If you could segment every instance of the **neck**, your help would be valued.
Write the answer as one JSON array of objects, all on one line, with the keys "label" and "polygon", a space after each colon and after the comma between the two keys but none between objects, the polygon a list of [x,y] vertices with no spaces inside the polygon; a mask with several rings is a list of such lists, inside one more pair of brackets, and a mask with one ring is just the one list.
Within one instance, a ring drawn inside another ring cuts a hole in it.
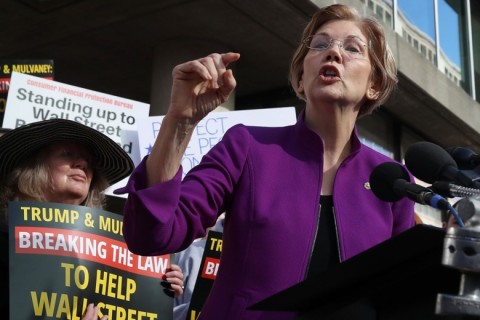
[{"label": "neck", "polygon": [[336,173],[340,165],[348,156],[351,152],[351,137],[354,129],[357,112],[331,107],[326,113],[324,109],[323,113],[317,112],[312,112],[307,108],[305,116],[306,125],[320,136],[324,145],[323,173],[322,188],[321,194],[332,194],[334,181]]},{"label": "neck", "polygon": [[358,112],[345,108],[339,108],[335,106],[331,106],[327,108],[317,109],[312,107],[310,108],[307,106],[305,113],[305,122],[308,127],[319,135],[323,141],[325,152],[337,154],[342,153],[347,145],[349,146],[352,133],[354,129]]},{"label": "neck", "polygon": [[53,202],[66,204],[73,205],[82,205],[83,203],[86,199],[83,197],[71,197],[65,196],[67,197],[50,197],[45,200],[48,202]]}]

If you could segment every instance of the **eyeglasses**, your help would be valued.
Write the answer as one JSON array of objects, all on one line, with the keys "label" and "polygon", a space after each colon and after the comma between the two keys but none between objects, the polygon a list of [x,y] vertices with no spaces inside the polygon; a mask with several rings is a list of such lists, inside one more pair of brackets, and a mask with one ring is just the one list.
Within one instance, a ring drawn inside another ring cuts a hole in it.
[{"label": "eyeglasses", "polygon": [[310,49],[321,52],[326,50],[332,47],[335,41],[345,56],[351,59],[367,59],[367,50],[368,46],[364,41],[359,38],[354,36],[348,37],[342,40],[334,39],[327,35],[323,34],[317,34],[306,37],[302,42],[305,46]]}]

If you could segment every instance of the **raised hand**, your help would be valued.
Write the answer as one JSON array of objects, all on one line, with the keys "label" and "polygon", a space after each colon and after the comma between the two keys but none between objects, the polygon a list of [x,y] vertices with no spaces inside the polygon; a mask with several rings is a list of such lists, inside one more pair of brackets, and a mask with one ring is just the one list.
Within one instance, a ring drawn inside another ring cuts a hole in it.
[{"label": "raised hand", "polygon": [[147,161],[147,184],[151,185],[171,179],[179,169],[183,155],[187,147],[196,125],[210,112],[222,103],[226,101],[236,86],[236,82],[231,70],[227,69],[228,65],[236,61],[241,57],[238,53],[229,53],[219,54],[215,53],[202,58],[178,65],[172,70],[173,84],[169,109],[162,122],[161,128]]},{"label": "raised hand", "polygon": [[226,53],[222,54],[214,53],[202,58],[184,63],[176,66],[172,71],[173,81],[171,99],[171,103],[168,112],[168,116],[183,121],[187,120],[191,125],[195,125],[211,111],[221,104],[226,101],[236,86],[236,82],[231,70],[227,68],[229,64],[237,61],[241,56],[237,53]]}]

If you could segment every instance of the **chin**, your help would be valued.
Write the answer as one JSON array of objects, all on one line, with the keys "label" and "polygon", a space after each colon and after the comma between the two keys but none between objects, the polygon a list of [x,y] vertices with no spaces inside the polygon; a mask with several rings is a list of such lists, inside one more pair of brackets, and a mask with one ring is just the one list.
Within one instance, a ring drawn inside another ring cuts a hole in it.
[{"label": "chin", "polygon": [[84,203],[88,196],[88,192],[87,194],[82,192],[82,193],[77,192],[75,193],[74,194],[73,192],[69,194],[69,196],[71,203],[80,204]]}]

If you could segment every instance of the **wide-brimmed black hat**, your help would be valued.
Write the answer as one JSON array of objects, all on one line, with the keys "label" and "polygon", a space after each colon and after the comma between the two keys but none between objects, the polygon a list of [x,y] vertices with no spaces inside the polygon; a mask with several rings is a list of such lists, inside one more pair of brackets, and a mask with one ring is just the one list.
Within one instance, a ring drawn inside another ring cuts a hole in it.
[{"label": "wide-brimmed black hat", "polygon": [[1,136],[7,132],[11,130],[12,129],[4,128],[0,128],[0,136]]},{"label": "wide-brimmed black hat", "polygon": [[0,180],[2,180],[19,164],[33,154],[53,143],[60,142],[70,142],[83,144],[90,149],[95,160],[95,166],[103,173],[110,184],[113,184],[128,176],[133,170],[134,166],[133,162],[127,153],[118,144],[108,137],[100,132],[94,129],[71,120],[61,119],[52,119],[31,123],[11,130],[7,130],[0,138]]}]

